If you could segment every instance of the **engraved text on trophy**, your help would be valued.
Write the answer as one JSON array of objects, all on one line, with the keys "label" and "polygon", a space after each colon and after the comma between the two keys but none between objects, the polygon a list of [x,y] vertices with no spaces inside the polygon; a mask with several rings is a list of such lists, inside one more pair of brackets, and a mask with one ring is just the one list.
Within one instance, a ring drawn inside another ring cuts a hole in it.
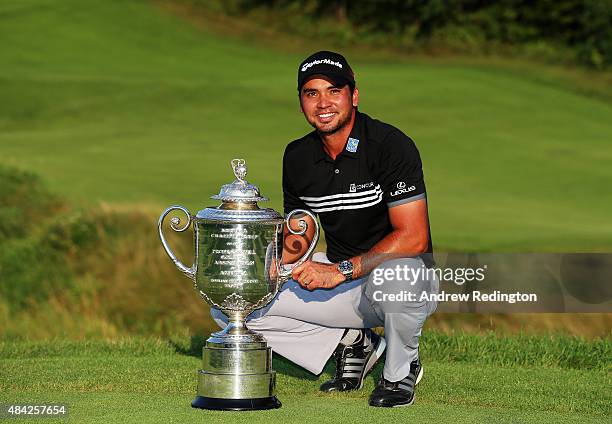
[{"label": "engraved text on trophy", "polygon": [[233,293],[238,293],[248,302],[255,304],[264,298],[268,293],[268,283],[265,260],[268,246],[275,238],[275,227],[268,225],[229,223],[198,222],[199,239],[198,244],[197,284],[199,289],[207,294],[219,306],[225,298]]}]

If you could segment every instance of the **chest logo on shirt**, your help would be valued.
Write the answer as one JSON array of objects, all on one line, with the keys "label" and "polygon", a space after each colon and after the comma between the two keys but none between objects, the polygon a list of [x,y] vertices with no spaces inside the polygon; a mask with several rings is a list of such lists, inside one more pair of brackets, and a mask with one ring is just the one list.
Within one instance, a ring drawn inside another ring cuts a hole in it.
[{"label": "chest logo on shirt", "polygon": [[355,153],[357,150],[359,142],[359,139],[352,138],[348,138],[348,140],[346,146],[346,150],[350,152]]},{"label": "chest logo on shirt", "polygon": [[352,193],[366,189],[374,187],[374,182],[367,182],[365,183],[359,184],[351,183],[349,186],[349,192]]}]

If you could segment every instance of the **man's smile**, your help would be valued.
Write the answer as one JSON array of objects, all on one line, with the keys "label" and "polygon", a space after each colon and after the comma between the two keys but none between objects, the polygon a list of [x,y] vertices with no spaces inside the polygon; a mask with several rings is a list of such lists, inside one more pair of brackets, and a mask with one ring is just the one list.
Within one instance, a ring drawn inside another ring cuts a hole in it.
[{"label": "man's smile", "polygon": [[334,112],[327,112],[325,113],[317,114],[316,116],[318,117],[320,122],[326,123],[331,121],[336,113]]}]

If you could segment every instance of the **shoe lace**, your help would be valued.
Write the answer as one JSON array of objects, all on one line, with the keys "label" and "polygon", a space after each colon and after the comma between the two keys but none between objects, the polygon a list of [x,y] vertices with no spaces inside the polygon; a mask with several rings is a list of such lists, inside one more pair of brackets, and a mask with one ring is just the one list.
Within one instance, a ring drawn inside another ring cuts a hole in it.
[{"label": "shoe lace", "polygon": [[381,376],[378,383],[378,386],[384,389],[387,389],[392,390],[397,389],[398,385],[398,382],[391,382],[383,378],[385,377]]}]

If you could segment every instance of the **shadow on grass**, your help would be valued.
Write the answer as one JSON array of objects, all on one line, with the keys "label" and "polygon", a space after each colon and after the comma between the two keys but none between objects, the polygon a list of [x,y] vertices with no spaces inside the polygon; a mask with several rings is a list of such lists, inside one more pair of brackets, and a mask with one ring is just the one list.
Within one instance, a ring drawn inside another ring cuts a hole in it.
[{"label": "shadow on grass", "polygon": [[[316,381],[319,378],[302,368],[294,364],[286,358],[274,353],[273,356],[273,369],[279,373],[298,378]],[[179,354],[190,356],[200,359],[202,356],[202,350],[208,337],[204,335],[193,335],[188,343],[170,339],[168,342],[175,350]],[[333,366],[330,361],[326,366],[326,370],[323,372],[333,373]]]},{"label": "shadow on grass", "polygon": [[[319,376],[314,375],[303,368],[293,363],[289,360],[275,353],[273,355],[273,369],[279,373],[292,377],[314,381],[318,380]],[[208,337],[204,335],[192,335],[188,344],[184,341],[170,339],[168,342],[175,350],[179,354],[194,357],[199,359],[202,358],[202,350]],[[333,375],[334,369],[333,361],[329,360],[324,369],[323,374]]]},{"label": "shadow on grass", "polygon": [[169,339],[168,342],[175,350],[179,354],[190,356],[198,358],[202,358],[202,350],[208,337],[203,335],[194,335],[190,337],[190,342],[186,343],[180,341]]},{"label": "shadow on grass", "polygon": [[[333,376],[335,368],[333,357],[327,362],[321,375],[315,375],[295,364],[283,356],[273,353],[273,368],[277,373],[296,378],[312,381],[317,381],[322,376],[326,376],[325,380]],[[175,350],[179,354],[190,356],[200,359],[202,356],[202,350],[208,337],[203,335],[193,335],[190,339],[189,343],[184,343],[174,340],[168,340],[168,342]],[[378,362],[367,378],[371,378],[375,385],[382,372],[384,361],[384,356]]]},{"label": "shadow on grass", "polygon": [[[333,378],[335,367],[333,357],[328,360],[321,374],[319,375],[315,375],[285,358],[277,354],[274,354],[273,359],[273,367],[278,373],[297,378],[313,381],[318,381],[323,375],[325,380]],[[375,386],[383,370],[384,356],[377,363],[367,377],[372,379]]]},{"label": "shadow on grass", "polygon": [[[273,355],[273,368],[277,373],[286,375],[292,377],[314,381],[318,380],[319,377],[313,374],[301,367],[295,364],[286,358],[285,358],[275,353]],[[327,372],[331,373],[332,371],[330,367],[332,362],[328,362],[323,373]]]}]

